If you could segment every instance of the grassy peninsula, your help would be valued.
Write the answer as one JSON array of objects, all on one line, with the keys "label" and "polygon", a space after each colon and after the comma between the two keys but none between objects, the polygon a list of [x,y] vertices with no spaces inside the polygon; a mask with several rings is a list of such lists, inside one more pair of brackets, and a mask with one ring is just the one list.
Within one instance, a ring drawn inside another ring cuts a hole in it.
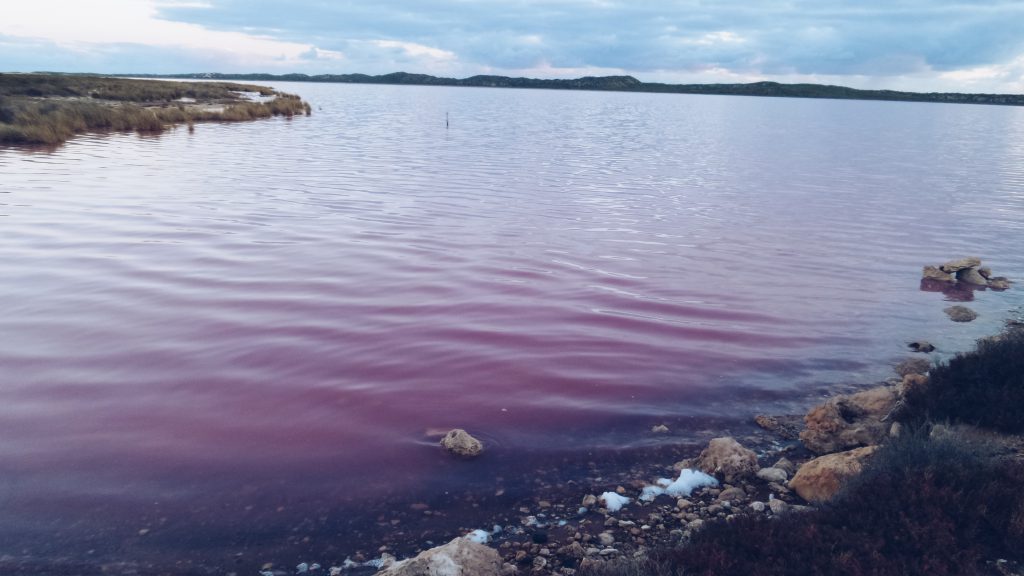
[{"label": "grassy peninsula", "polygon": [[311,107],[298,96],[281,92],[262,86],[217,82],[172,82],[159,80],[114,78],[95,76],[48,74],[0,74],[0,144],[51,145],[61,144],[75,135],[91,131],[132,131],[148,134],[161,133],[172,125],[215,121],[232,122],[279,116],[310,115]]},{"label": "grassy peninsula", "polygon": [[575,79],[538,79],[489,75],[479,75],[460,79],[402,72],[380,75],[352,74],[327,74],[317,75],[295,74],[274,75],[261,73],[243,74],[198,73],[170,75],[148,75],[148,77],[256,81],[282,81],[444,86],[523,88],[664,93],[806,98],[873,100],[1010,105],[1024,105],[1024,94],[1006,94],[926,93],[888,90],[864,90],[840,86],[804,83],[796,84],[784,84],[772,82],[698,84],[675,84],[643,82],[631,76],[584,77]]}]

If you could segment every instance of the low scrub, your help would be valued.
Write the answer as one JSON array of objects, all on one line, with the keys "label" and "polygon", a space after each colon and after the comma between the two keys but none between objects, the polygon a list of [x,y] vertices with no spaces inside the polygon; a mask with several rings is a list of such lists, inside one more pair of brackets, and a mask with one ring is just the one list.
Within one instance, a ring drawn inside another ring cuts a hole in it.
[{"label": "low scrub", "polygon": [[747,517],[726,523],[715,523],[697,534],[690,544],[678,549],[655,551],[648,559],[581,570],[581,576],[774,576],[783,575],[962,576],[983,573],[983,562],[1003,558],[1019,560],[1024,550],[1024,467],[1018,462],[998,461],[948,440],[928,440],[923,434],[910,434],[879,451],[863,472],[828,506],[805,513],[792,513],[775,519]]},{"label": "low scrub", "polygon": [[1024,433],[1024,330],[1017,329],[994,338],[982,340],[974,351],[959,355],[931,371],[928,384],[908,391],[906,401],[906,419],[913,423],[929,421],[949,421],[969,424],[1009,433]]}]

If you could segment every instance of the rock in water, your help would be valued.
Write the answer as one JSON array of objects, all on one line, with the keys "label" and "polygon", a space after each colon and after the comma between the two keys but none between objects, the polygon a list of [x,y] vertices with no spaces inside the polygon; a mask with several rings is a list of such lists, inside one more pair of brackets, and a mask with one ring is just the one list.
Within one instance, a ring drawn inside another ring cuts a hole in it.
[{"label": "rock in water", "polygon": [[412,558],[395,563],[377,572],[375,576],[502,576],[503,562],[497,551],[487,546],[459,537],[444,545],[429,549]]},{"label": "rock in water", "polygon": [[754,475],[759,469],[756,454],[752,451],[743,447],[732,437],[713,438],[709,443],[708,447],[702,451],[696,462],[696,466],[705,473],[722,476],[726,482],[730,482]]},{"label": "rock in water", "polygon": [[968,257],[947,262],[939,267],[940,270],[947,273],[956,273],[964,269],[981,267],[981,259],[976,257]]},{"label": "rock in water", "polygon": [[789,486],[802,498],[810,502],[823,502],[832,498],[839,490],[847,479],[860,473],[865,461],[879,446],[870,446],[839,453],[822,456],[804,464],[790,481]]},{"label": "rock in water", "polygon": [[988,280],[988,284],[989,288],[996,290],[1006,290],[1010,288],[1010,281],[1005,277],[993,277]]},{"label": "rock in water", "polygon": [[462,429],[453,429],[446,434],[440,441],[441,446],[451,453],[463,457],[475,457],[481,454],[483,450],[483,444],[478,440]]},{"label": "rock in water", "polygon": [[936,349],[930,342],[923,340],[920,340],[909,343],[908,346],[913,352],[928,353],[932,352]]},{"label": "rock in water", "polygon": [[979,273],[977,269],[972,267],[973,268],[966,268],[961,270],[956,273],[956,277],[958,281],[977,286],[985,286],[988,284],[988,280],[984,276]]},{"label": "rock in water", "polygon": [[954,275],[943,271],[934,266],[925,266],[923,269],[923,279],[944,282],[954,282],[956,279]]},{"label": "rock in water", "polygon": [[757,425],[766,430],[774,433],[785,439],[790,440],[798,439],[803,423],[802,417],[794,415],[786,416],[756,415],[754,420]]},{"label": "rock in water", "polygon": [[894,389],[886,386],[881,386],[855,394],[838,396],[811,410],[805,417],[805,429],[800,435],[801,440],[807,448],[818,454],[824,454],[861,446],[878,444],[887,434],[889,425],[881,420],[890,413],[896,402],[896,394]]},{"label": "rock in water", "polygon": [[944,311],[953,322],[970,322],[977,318],[977,313],[967,307],[956,305],[944,309]]}]

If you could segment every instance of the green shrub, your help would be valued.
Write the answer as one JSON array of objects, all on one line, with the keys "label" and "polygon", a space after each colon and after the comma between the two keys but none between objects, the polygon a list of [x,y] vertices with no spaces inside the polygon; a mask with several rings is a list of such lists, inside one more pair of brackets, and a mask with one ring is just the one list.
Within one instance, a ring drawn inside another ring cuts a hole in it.
[{"label": "green shrub", "polygon": [[1009,433],[1024,433],[1024,330],[1015,330],[993,338],[982,340],[974,351],[959,355],[931,371],[928,384],[908,391],[904,419],[918,424],[928,420],[961,422]]}]

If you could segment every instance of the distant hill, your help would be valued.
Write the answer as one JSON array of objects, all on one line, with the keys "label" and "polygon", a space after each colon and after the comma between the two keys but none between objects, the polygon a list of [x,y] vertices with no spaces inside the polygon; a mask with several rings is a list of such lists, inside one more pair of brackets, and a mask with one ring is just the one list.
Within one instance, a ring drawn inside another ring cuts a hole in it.
[{"label": "distant hill", "polygon": [[584,77],[575,79],[538,79],[485,75],[481,75],[460,79],[402,72],[381,75],[351,74],[324,74],[320,75],[290,74],[276,75],[259,73],[245,74],[198,73],[166,75],[134,74],[125,76],[149,78],[208,79],[240,81],[285,81],[374,84],[522,88],[696,94],[872,100],[1014,105],[1024,105],[1024,95],[1013,94],[918,93],[887,90],[863,90],[840,86],[815,84],[782,84],[774,82],[760,82],[741,84],[671,84],[642,82],[631,76]]}]

